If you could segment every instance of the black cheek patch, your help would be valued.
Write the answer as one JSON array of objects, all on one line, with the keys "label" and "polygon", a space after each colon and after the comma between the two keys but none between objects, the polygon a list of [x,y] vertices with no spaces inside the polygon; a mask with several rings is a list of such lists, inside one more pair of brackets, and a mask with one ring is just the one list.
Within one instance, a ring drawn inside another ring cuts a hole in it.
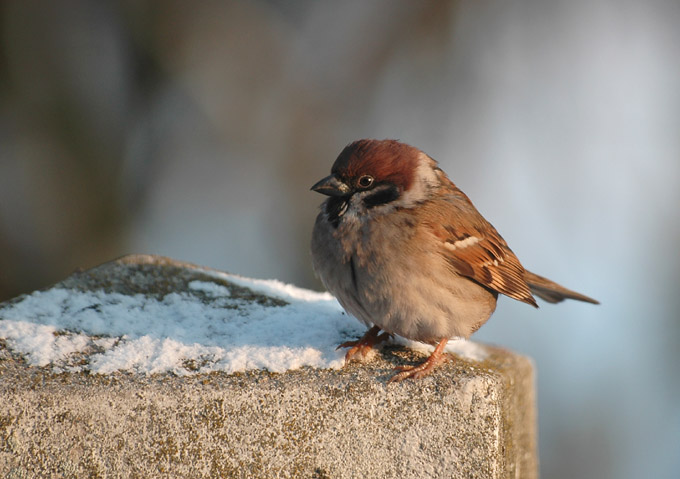
[{"label": "black cheek patch", "polygon": [[394,185],[390,185],[389,187],[385,188],[381,188],[371,194],[364,197],[363,200],[364,205],[368,208],[386,204],[392,202],[400,197],[400,193],[398,188]]}]

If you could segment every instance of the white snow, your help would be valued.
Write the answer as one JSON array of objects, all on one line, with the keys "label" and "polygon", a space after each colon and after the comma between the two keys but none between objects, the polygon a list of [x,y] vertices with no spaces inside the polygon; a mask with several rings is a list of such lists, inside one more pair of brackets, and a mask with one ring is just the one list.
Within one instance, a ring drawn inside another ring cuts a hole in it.
[{"label": "white snow", "polygon": [[[362,336],[366,327],[346,314],[331,295],[303,289],[274,280],[256,280],[215,272],[205,272],[213,277],[289,302],[284,306],[265,306],[233,298],[228,286],[208,281],[191,281],[188,288],[210,299],[203,302],[191,293],[171,293],[158,300],[142,295],[126,295],[101,291],[83,292],[57,288],[36,292],[0,309],[0,336],[11,350],[24,356],[29,364],[69,371],[87,370],[104,374],[120,370],[148,373],[172,372],[179,375],[216,371],[233,372],[258,369],[280,372],[305,366],[338,369],[344,364],[344,350],[336,351],[337,344]],[[446,349],[473,360],[482,360],[486,355],[482,346],[470,342],[452,341]],[[432,347],[398,338],[399,342],[415,349],[431,351]]]}]

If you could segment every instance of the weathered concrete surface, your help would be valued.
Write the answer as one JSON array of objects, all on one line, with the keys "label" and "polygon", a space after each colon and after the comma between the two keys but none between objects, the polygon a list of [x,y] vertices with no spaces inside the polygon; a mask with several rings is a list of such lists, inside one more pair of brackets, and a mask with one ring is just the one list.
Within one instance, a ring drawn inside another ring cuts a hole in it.
[{"label": "weathered concrete surface", "polygon": [[[298,477],[319,478],[384,477],[537,478],[535,406],[532,365],[528,359],[498,348],[488,347],[489,357],[482,362],[452,361],[431,376],[418,381],[386,384],[394,366],[423,359],[423,355],[398,347],[387,347],[368,363],[351,365],[339,371],[306,368],[281,374],[259,371],[230,375],[223,373],[177,377],[170,375],[141,376],[127,373],[96,375],[84,372],[55,374],[49,369],[30,366],[0,343],[0,477]],[[134,257],[115,264],[119,269],[142,262],[151,267],[193,268],[189,265],[148,257]],[[161,273],[165,286],[171,288],[173,282]]]}]

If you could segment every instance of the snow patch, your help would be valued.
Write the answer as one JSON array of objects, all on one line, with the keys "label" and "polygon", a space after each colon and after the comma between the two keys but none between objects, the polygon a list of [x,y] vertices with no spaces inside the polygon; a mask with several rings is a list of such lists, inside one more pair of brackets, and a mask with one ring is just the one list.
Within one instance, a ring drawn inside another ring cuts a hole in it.
[{"label": "snow patch", "polygon": [[[180,375],[217,371],[234,372],[257,369],[281,372],[305,366],[338,369],[344,364],[344,351],[336,351],[337,344],[360,337],[366,331],[362,324],[345,314],[332,295],[303,289],[274,280],[259,280],[206,271],[219,282],[191,280],[188,292],[168,294],[159,299],[140,294],[130,295],[101,291],[80,291],[58,288],[35,292],[0,309],[0,336],[11,350],[24,355],[29,364],[70,371],[86,370],[104,374],[122,370],[148,374],[170,372]],[[229,283],[286,301],[286,305],[264,305],[238,298],[229,288]],[[474,343],[452,341],[446,350],[479,361],[485,357],[483,347]],[[413,349],[432,350],[430,346],[399,339]]]}]

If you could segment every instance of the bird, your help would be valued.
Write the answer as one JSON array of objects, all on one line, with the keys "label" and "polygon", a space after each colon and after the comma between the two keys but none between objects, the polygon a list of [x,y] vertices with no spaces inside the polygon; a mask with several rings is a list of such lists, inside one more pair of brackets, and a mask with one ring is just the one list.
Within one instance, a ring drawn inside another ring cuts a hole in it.
[{"label": "bird", "polygon": [[312,230],[311,249],[313,269],[323,284],[345,310],[369,328],[360,339],[339,344],[338,348],[349,348],[345,356],[345,363],[365,357],[371,349],[394,335],[435,346],[434,350],[425,361],[414,366],[400,366],[388,382],[423,378],[448,359],[444,349],[451,338],[468,338],[486,322],[495,310],[499,293],[538,308],[535,296],[550,303],[558,303],[567,299],[599,304],[597,300],[566,288],[546,278],[526,270],[500,234],[478,211],[471,201],[449,178],[435,160],[419,149],[396,140],[361,139],[348,144],[341,152],[332,166],[330,175],[315,183],[310,189],[328,197],[322,204]]}]

